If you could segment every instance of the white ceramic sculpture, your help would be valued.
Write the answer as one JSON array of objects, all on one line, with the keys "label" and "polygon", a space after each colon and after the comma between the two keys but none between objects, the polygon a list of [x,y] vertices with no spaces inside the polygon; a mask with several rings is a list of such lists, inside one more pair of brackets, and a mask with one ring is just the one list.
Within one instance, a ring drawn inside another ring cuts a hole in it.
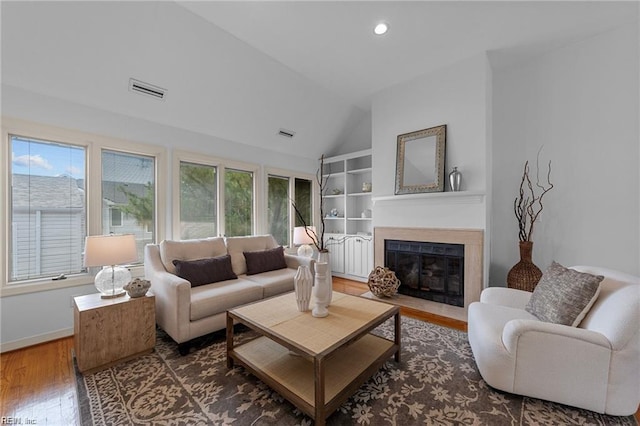
[{"label": "white ceramic sculpture", "polygon": [[326,278],[327,268],[327,263],[315,263],[315,280],[313,290],[313,294],[315,302],[315,306],[312,312],[312,317],[326,317],[328,314],[327,306],[331,295],[331,288],[328,287]]},{"label": "white ceramic sculpture", "polygon": [[313,286],[313,277],[308,266],[303,265],[298,267],[298,269],[294,277],[294,286],[298,310],[302,312],[305,312],[309,310]]},{"label": "white ceramic sculpture", "polygon": [[327,299],[326,307],[328,308],[331,302],[332,298],[332,278],[330,258],[330,253],[327,249],[318,253],[318,258],[317,263],[326,263],[326,273],[325,280],[327,281],[327,285],[329,289],[329,293]]}]

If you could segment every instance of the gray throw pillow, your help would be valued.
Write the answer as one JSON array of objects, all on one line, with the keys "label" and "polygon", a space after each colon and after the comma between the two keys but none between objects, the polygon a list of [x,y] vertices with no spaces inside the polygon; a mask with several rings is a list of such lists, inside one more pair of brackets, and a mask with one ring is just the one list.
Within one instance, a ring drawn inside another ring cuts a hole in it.
[{"label": "gray throw pillow", "polygon": [[232,268],[230,255],[229,254],[212,258],[199,259],[189,261],[173,260],[176,270],[176,275],[190,282],[192,287],[233,279],[236,279],[237,277]]},{"label": "gray throw pillow", "polygon": [[605,277],[579,272],[565,267],[553,261],[551,266],[544,272],[540,281],[537,285],[525,309],[542,321],[573,326],[578,326],[597,298],[600,283]]},{"label": "gray throw pillow", "polygon": [[276,248],[257,251],[243,252],[246,261],[247,269],[247,275],[251,275],[274,270],[282,269],[287,267],[284,255],[284,250],[282,246],[276,247]]}]

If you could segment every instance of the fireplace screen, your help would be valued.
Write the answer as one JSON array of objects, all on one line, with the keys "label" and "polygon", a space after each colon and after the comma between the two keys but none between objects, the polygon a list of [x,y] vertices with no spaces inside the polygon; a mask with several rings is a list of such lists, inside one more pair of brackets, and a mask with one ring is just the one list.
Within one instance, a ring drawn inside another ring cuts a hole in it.
[{"label": "fireplace screen", "polygon": [[401,283],[398,292],[402,294],[460,307],[464,307],[464,245],[439,243],[385,240],[385,266],[394,271]]}]

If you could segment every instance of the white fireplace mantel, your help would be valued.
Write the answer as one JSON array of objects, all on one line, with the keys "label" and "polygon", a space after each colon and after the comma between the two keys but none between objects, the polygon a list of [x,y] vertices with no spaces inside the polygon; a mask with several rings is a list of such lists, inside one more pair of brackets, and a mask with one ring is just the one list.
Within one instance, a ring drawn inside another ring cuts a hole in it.
[{"label": "white fireplace mantel", "polygon": [[436,203],[440,204],[444,203],[449,204],[478,204],[483,202],[485,197],[485,191],[459,191],[455,192],[441,192],[423,193],[411,194],[391,195],[375,196],[371,198],[375,206],[391,202],[395,203],[399,202],[412,201],[418,200],[422,203]]}]

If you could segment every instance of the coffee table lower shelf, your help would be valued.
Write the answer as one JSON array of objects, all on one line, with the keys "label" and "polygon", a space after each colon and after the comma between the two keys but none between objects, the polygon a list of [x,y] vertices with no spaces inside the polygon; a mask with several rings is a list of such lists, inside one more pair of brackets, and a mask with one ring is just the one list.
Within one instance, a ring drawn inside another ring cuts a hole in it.
[{"label": "coffee table lower shelf", "polygon": [[334,411],[347,399],[389,359],[399,348],[394,342],[371,334],[366,335],[349,345],[336,351],[324,361],[324,407],[316,407],[315,398],[316,372],[313,360],[306,357],[292,354],[289,349],[264,336],[235,347],[229,354],[233,359],[291,402],[308,415],[324,425],[324,417]]}]

